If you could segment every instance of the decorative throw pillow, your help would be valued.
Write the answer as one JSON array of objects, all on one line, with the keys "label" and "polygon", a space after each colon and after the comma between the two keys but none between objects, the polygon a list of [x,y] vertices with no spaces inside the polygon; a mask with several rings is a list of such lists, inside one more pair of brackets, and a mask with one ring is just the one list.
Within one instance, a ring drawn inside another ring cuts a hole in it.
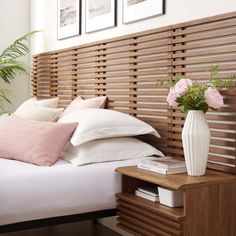
[{"label": "decorative throw pillow", "polygon": [[44,122],[39,122],[20,118],[14,115],[12,115],[4,121],[0,123],[0,157],[9,159],[13,159],[30,163],[38,165],[47,166],[52,165],[56,161],[64,146],[69,140],[71,136],[77,125],[77,123],[67,123]]},{"label": "decorative throw pillow", "polygon": [[104,108],[106,99],[107,97],[104,96],[96,97],[84,100],[79,96],[70,103],[61,115],[60,117],[62,117],[69,113],[81,110],[81,109],[94,108]]},{"label": "decorative throw pillow", "polygon": [[35,104],[31,104],[23,103],[14,113],[14,114],[22,118],[39,121],[55,121],[63,111],[63,108],[50,108]]},{"label": "decorative throw pillow", "polygon": [[152,146],[140,140],[133,138],[113,138],[109,139],[104,139],[91,141],[75,147],[68,142],[60,155],[61,158],[70,162],[75,165],[79,166],[81,165],[94,163],[101,162],[114,161],[130,159],[134,159],[141,158],[154,155],[164,156],[164,154]]},{"label": "decorative throw pillow", "polygon": [[101,109],[84,109],[79,111],[67,114],[67,115],[59,119],[58,122],[64,123],[67,122],[78,122],[78,126],[73,135],[70,142],[75,146],[94,140],[98,139],[120,137],[126,137],[140,135],[149,133],[155,135],[156,137],[160,137],[157,131],[152,127],[146,123],[131,116],[123,113],[111,110]]},{"label": "decorative throw pillow", "polygon": [[56,98],[44,99],[38,100],[38,99],[34,97],[32,98],[31,98],[27,100],[23,103],[22,102],[21,106],[25,104],[29,104],[38,105],[50,108],[57,108],[58,106],[59,99],[57,96]]}]

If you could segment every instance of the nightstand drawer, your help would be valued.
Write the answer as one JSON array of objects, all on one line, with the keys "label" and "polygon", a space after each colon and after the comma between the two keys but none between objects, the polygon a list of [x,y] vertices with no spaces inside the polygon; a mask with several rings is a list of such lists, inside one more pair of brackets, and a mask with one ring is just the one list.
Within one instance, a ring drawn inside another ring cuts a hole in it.
[{"label": "nightstand drawer", "polygon": [[148,200],[143,199],[131,194],[120,193],[122,194],[117,194],[118,202],[118,211],[117,213],[119,217],[118,219],[119,223],[118,225],[122,228],[125,228],[126,230],[131,232],[135,235],[183,235],[183,208],[176,209],[172,209],[159,204],[160,203],[154,203]]}]

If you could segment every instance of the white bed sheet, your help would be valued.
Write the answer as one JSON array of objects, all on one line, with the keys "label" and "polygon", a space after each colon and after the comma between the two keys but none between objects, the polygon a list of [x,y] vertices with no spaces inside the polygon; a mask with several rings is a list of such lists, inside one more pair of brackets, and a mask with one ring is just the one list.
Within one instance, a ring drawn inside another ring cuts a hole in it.
[{"label": "white bed sheet", "polygon": [[121,179],[119,174],[115,173],[114,169],[120,166],[137,164],[140,159],[113,162],[99,163],[77,167],[65,161],[61,160],[51,167],[42,167],[17,161],[4,159],[0,158],[0,225],[4,225],[12,223],[44,218],[82,213],[95,211],[115,208],[116,204],[115,193],[120,192],[120,185]]}]

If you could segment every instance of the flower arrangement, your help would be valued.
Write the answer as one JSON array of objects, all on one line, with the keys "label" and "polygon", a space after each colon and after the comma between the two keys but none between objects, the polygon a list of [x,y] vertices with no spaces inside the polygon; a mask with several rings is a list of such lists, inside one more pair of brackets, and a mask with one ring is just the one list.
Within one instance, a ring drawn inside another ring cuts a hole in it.
[{"label": "flower arrangement", "polygon": [[185,114],[190,110],[202,110],[205,114],[209,109],[216,110],[223,106],[223,98],[219,91],[221,89],[225,87],[235,85],[235,75],[233,75],[231,79],[226,80],[222,80],[218,79],[218,64],[210,67],[210,78],[209,82],[203,84],[194,82],[188,78],[183,78],[179,77],[174,81],[170,82],[170,90],[167,99],[168,104],[174,107],[179,106]]}]

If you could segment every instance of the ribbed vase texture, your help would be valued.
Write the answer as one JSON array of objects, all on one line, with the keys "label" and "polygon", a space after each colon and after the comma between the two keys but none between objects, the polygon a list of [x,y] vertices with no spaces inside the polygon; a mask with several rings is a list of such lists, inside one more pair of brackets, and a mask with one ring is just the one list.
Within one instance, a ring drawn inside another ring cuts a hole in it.
[{"label": "ribbed vase texture", "polygon": [[188,175],[195,176],[200,176],[205,174],[208,156],[210,140],[210,131],[206,120],[205,115],[202,111],[198,110],[189,111],[187,116],[185,122],[182,133],[182,138],[184,153],[187,169]]}]

